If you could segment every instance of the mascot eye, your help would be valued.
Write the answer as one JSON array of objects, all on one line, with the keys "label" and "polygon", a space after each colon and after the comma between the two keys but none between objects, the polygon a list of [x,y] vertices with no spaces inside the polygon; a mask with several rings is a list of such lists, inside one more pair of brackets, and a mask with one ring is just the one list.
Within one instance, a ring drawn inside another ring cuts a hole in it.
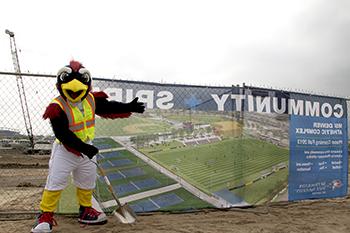
[{"label": "mascot eye", "polygon": [[81,68],[79,71],[80,75],[81,73],[81,78],[84,83],[86,83],[90,82],[91,78],[90,72],[86,69],[85,68]]},{"label": "mascot eye", "polygon": [[71,68],[67,67],[64,67],[60,69],[57,74],[58,78],[58,80],[62,82],[66,82],[68,80],[69,76],[72,72]]},{"label": "mascot eye", "polygon": [[59,77],[60,81],[64,82],[68,80],[67,79],[69,75],[67,72],[61,72],[63,73],[59,74]]},{"label": "mascot eye", "polygon": [[90,75],[88,73],[84,73],[83,75],[82,73],[82,80],[84,83],[88,83],[90,80]]}]

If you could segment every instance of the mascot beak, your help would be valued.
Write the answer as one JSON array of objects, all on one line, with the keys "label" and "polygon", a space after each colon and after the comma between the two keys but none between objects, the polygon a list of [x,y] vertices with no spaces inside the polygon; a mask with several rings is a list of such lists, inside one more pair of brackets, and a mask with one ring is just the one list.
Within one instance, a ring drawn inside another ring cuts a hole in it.
[{"label": "mascot beak", "polygon": [[76,79],[73,79],[73,80],[67,83],[62,83],[61,86],[63,92],[66,98],[70,101],[74,103],[81,101],[82,97],[84,97],[85,94],[89,87]]}]

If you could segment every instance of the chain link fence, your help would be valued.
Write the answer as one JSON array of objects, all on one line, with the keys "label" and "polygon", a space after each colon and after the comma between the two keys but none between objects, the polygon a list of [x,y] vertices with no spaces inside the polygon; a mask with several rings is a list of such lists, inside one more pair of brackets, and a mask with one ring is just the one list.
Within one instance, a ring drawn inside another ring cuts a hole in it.
[{"label": "chain link fence", "polygon": [[[116,192],[123,202],[128,202],[136,212],[159,211],[180,211],[214,207],[223,207],[256,205],[272,201],[288,201],[289,142],[290,117],[288,103],[290,92],[268,89],[233,85],[229,87],[176,85],[133,81],[97,79],[93,79],[93,91],[103,91],[108,94],[110,100],[129,102],[136,96],[147,105],[145,114],[134,114],[129,118],[109,120],[96,117],[96,138],[93,143],[101,150],[97,160],[106,171]],[[45,184],[51,147],[54,137],[49,122],[42,119],[45,108],[58,93],[55,86],[56,80],[54,76],[29,74],[23,75],[20,80],[15,74],[2,72],[0,76],[0,103],[1,113],[0,130],[1,150],[0,177],[0,212],[32,212],[38,211],[42,191]],[[106,211],[111,209],[115,204],[102,179],[98,178],[94,196]],[[71,199],[74,188],[71,184],[64,192],[58,208],[60,213],[75,213],[77,208],[76,201]],[[18,83],[22,79],[25,89],[26,101],[30,119],[25,119],[18,90]],[[324,98],[301,93],[306,98]],[[264,97],[271,97],[271,104],[266,102]],[[33,137],[27,135],[31,130]]]}]

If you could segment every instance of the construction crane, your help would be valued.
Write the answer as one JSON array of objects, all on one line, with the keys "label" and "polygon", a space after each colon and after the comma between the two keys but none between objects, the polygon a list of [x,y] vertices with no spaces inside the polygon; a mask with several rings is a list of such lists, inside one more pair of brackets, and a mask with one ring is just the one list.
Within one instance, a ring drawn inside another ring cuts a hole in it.
[{"label": "construction crane", "polygon": [[20,68],[17,50],[14,33],[6,29],[5,33],[9,35],[10,41],[10,46],[14,68],[16,75],[16,79],[19,97],[22,111],[22,113],[24,120],[25,126],[30,143],[31,148],[33,149],[34,147],[34,139],[31,121],[26,95]]}]

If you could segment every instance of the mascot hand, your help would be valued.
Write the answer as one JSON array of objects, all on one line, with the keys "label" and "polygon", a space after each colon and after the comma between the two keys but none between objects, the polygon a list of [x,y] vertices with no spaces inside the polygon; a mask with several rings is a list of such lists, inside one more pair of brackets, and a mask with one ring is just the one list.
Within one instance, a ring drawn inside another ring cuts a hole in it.
[{"label": "mascot hand", "polygon": [[130,112],[144,113],[143,112],[145,111],[145,107],[143,102],[138,102],[138,98],[137,96],[134,100],[129,103],[128,104]]},{"label": "mascot hand", "polygon": [[81,152],[85,155],[90,159],[91,159],[97,154],[98,154],[99,151],[97,147],[96,149],[96,147],[92,145],[86,144],[85,148],[84,146],[84,151]]}]

